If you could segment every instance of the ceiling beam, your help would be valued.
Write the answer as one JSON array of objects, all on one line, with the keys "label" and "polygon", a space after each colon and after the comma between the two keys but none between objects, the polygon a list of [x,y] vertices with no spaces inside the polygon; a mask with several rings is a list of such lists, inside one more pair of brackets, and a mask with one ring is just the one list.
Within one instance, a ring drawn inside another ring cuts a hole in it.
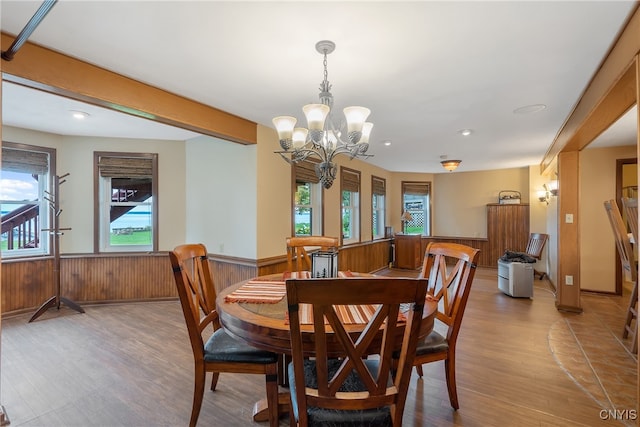
[{"label": "ceiling beam", "polygon": [[[257,124],[253,122],[193,100],[166,91],[26,41],[13,61],[1,61],[2,78],[7,81],[135,116],[199,133],[243,144],[257,144]],[[14,40],[9,34],[1,33],[0,44],[2,48],[8,47]]]}]

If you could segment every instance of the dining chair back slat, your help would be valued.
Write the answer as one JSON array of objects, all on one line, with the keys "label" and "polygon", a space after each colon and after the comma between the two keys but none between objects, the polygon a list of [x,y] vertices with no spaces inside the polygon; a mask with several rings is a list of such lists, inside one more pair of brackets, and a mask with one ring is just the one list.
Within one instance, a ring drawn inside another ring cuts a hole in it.
[{"label": "dining chair back slat", "polygon": [[290,237],[286,239],[287,255],[287,268],[289,272],[311,271],[312,265],[308,250],[312,248],[322,250],[320,251],[337,250],[339,245],[339,240],[337,237],[321,236],[301,236],[299,237]]},{"label": "dining chair back slat", "polygon": [[[401,426],[404,407],[426,296],[427,280],[421,279],[375,277],[322,279],[292,279],[286,281],[293,360],[289,367],[291,377],[292,423],[301,426],[332,425],[386,425]],[[378,307],[364,327],[356,331],[339,313],[339,307],[372,304]],[[307,303],[312,308],[314,339],[311,343],[302,340],[300,306]],[[393,355],[399,353],[399,361],[394,372]],[[329,353],[328,348],[339,348],[339,354]],[[368,357],[372,352],[377,356]],[[401,312],[409,306],[409,311]]]},{"label": "dining chair back slat", "polygon": [[622,199],[623,210],[624,208],[627,223],[634,239],[634,243],[638,244],[639,240],[638,233],[638,199],[634,198],[623,197]]}]

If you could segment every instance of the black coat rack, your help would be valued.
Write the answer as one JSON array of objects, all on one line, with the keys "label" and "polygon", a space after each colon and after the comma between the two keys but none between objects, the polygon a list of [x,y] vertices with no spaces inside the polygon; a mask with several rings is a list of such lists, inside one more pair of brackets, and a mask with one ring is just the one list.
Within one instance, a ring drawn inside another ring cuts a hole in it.
[{"label": "black coat rack", "polygon": [[65,297],[61,296],[60,260],[59,241],[60,236],[64,234],[63,231],[71,230],[71,228],[60,228],[59,223],[59,217],[62,211],[59,207],[59,187],[67,180],[63,179],[70,174],[68,173],[64,175],[55,177],[54,188],[53,194],[45,191],[46,195],[44,198],[48,203],[50,208],[53,212],[53,227],[42,230],[47,231],[53,236],[54,272],[54,276],[56,293],[44,302],[32,316],[29,321],[30,322],[35,320],[50,308],[55,308],[60,309],[61,302],[72,309],[80,313],[85,313],[84,309],[80,305]]}]

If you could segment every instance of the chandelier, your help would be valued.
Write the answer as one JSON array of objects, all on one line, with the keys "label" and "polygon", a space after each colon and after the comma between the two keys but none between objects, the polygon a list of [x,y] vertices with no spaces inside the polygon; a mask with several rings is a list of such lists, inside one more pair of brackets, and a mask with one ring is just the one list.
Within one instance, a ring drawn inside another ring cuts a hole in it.
[{"label": "chandelier", "polygon": [[[324,79],[320,85],[320,103],[306,105],[302,108],[307,121],[307,128],[295,127],[297,119],[291,116],[280,116],[272,119],[278,134],[281,151],[277,151],[289,164],[299,162],[313,156],[321,161],[314,166],[316,174],[325,189],[330,189],[336,177],[337,168],[333,160],[336,155],[342,154],[349,155],[350,159],[372,157],[367,154],[369,137],[373,124],[365,121],[371,112],[368,108],[356,106],[346,107],[343,111],[346,120],[337,125],[332,115],[333,99],[331,92],[331,85],[327,79],[327,55],[333,52],[335,48],[335,42],[326,40],[316,43],[316,50],[324,56]],[[345,139],[342,134],[347,134]]]}]

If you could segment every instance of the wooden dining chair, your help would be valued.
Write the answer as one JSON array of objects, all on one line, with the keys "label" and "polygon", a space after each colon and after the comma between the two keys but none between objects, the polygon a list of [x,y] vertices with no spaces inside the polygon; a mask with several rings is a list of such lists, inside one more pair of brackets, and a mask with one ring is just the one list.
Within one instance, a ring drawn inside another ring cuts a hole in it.
[{"label": "wooden dining chair", "polygon": [[339,245],[339,239],[336,237],[320,236],[302,236],[298,237],[289,237],[286,239],[287,255],[287,268],[289,272],[311,271],[312,266],[311,259],[307,250],[312,248],[324,251],[332,250],[337,250]]},{"label": "wooden dining chair", "polygon": [[464,245],[453,243],[430,242],[427,246],[422,269],[420,277],[428,278],[429,285],[427,293],[438,301],[438,311],[435,318],[446,326],[446,335],[442,335],[434,329],[429,335],[419,341],[416,350],[416,356],[413,362],[419,376],[423,376],[422,364],[443,360],[450,403],[456,411],[459,407],[455,375],[455,356],[456,344],[472,284],[480,251]]},{"label": "wooden dining chair", "polygon": [[623,276],[627,276],[632,285],[632,291],[630,296],[622,336],[624,340],[630,336],[631,340],[630,348],[633,352],[637,352],[638,348],[637,331],[638,312],[637,308],[638,296],[638,284],[637,265],[634,258],[634,254],[631,242],[623,219],[617,204],[613,199],[604,202],[604,206],[612,228],[619,258],[621,265]]},{"label": "wooden dining chair", "polygon": [[[525,251],[526,254],[536,259],[537,260],[541,260],[543,250],[549,236],[548,234],[540,233],[530,233],[530,235]],[[542,280],[546,274],[546,272],[541,272],[534,270],[534,273],[539,276],[539,279]]]},{"label": "wooden dining chair", "polygon": [[[289,365],[291,405],[290,421],[293,426],[401,426],[407,391],[425,303],[427,281],[422,279],[376,277],[359,278],[291,279],[286,281],[293,361]],[[347,320],[354,314],[348,306],[373,306],[374,314],[354,333],[352,321]],[[303,324],[313,324],[314,340],[303,342],[301,329]],[[394,376],[393,352],[401,348],[396,372]],[[401,304],[412,307],[401,315]],[[367,358],[369,351],[374,351],[377,356]]]},{"label": "wooden dining chair", "polygon": [[[176,247],[169,255],[194,357],[194,388],[193,403],[189,426],[194,427],[197,423],[202,403],[207,372],[212,372],[211,391],[215,390],[220,372],[235,373],[260,374],[265,375],[270,427],[278,426],[278,413],[277,354],[255,348],[228,335],[221,327],[216,306],[216,293],[205,246],[201,244],[184,244]],[[205,343],[202,335],[210,326],[212,334]]]},{"label": "wooden dining chair", "polygon": [[621,200],[626,216],[626,221],[632,234],[634,241],[635,245],[640,244],[638,234],[638,199],[634,198],[623,197]]}]

